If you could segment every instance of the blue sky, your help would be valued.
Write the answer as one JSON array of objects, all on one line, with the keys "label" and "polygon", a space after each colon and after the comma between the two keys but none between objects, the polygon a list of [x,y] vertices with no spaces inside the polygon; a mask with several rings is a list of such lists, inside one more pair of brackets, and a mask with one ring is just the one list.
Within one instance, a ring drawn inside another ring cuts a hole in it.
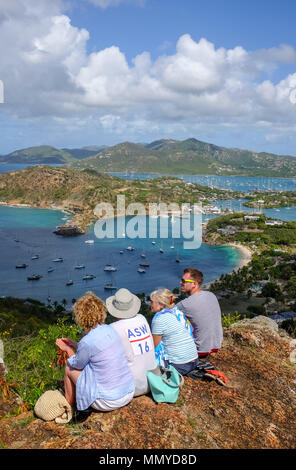
[{"label": "blue sky", "polygon": [[0,5],[0,42],[6,46],[2,51],[0,63],[0,77],[4,86],[4,103],[0,105],[1,155],[29,146],[46,144],[58,147],[79,147],[89,145],[114,145],[122,141],[149,142],[161,138],[185,139],[190,137],[228,147],[247,148],[251,150],[296,155],[296,100],[294,94],[296,87],[296,45],[295,26],[296,2],[289,0],[276,1],[186,0],[38,0],[1,0]]}]

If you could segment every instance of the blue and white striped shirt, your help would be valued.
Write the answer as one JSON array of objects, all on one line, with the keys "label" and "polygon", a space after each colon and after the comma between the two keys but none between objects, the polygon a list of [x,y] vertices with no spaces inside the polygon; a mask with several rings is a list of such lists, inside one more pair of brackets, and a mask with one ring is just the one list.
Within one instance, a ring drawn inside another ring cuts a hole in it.
[{"label": "blue and white striped shirt", "polygon": [[186,321],[182,312],[176,306],[173,308],[166,308],[159,312],[153,317],[151,330],[153,335],[161,335],[164,348],[165,358],[169,360],[171,363],[180,364],[184,364],[195,360],[198,356],[192,333],[192,329],[190,323]]}]

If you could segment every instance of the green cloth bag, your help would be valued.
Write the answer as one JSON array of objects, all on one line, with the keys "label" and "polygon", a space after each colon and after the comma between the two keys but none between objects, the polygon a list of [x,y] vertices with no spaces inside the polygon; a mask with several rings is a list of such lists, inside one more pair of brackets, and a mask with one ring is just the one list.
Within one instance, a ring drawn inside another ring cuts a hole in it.
[{"label": "green cloth bag", "polygon": [[184,379],[172,365],[167,368],[160,366],[153,370],[146,372],[147,379],[148,381],[153,398],[157,403],[161,402],[174,403],[177,401],[179,395],[180,387],[184,384]]}]

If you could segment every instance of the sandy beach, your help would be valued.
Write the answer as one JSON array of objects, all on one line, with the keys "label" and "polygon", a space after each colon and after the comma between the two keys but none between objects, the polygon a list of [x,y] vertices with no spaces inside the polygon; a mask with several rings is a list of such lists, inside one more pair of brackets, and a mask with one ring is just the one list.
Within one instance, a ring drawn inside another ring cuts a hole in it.
[{"label": "sandy beach", "polygon": [[[232,272],[234,272],[245,266],[251,261],[253,252],[252,251],[252,250],[245,246],[237,243],[230,243],[223,245],[218,245],[221,246],[230,246],[239,249],[242,255],[238,265],[237,266]],[[203,285],[204,290],[205,289],[209,289],[212,283],[213,283],[219,279],[215,279]]]},{"label": "sandy beach", "polygon": [[242,255],[241,259],[238,265],[235,269],[234,271],[235,271],[245,266],[251,261],[253,252],[252,251],[251,249],[243,245],[236,243],[229,243],[224,246],[230,246],[239,249]]}]

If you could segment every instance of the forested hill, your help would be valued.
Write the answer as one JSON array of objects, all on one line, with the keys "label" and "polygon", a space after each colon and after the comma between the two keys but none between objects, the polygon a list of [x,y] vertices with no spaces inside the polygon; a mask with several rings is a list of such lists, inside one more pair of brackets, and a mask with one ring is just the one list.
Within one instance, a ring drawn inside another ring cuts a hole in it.
[{"label": "forested hill", "polygon": [[69,165],[79,169],[90,167],[102,171],[113,171],[148,172],[172,174],[201,174],[224,175],[263,176],[276,176],[287,177],[296,176],[296,158],[292,156],[280,156],[264,152],[258,153],[253,151],[221,147],[192,138],[182,141],[163,139],[147,144],[137,144],[126,142],[104,149],[96,155],[74,162]]},{"label": "forested hill", "polygon": [[102,146],[89,146],[73,149],[68,148],[58,149],[49,145],[38,146],[17,150],[7,155],[0,156],[0,163],[51,164],[60,164],[79,169],[90,168],[103,172],[147,172],[176,175],[181,174],[200,174],[223,175],[294,177],[296,173],[296,157],[240,149],[223,147],[200,141],[194,138],[190,138],[183,141],[168,139],[162,139],[149,143],[139,143],[123,142],[111,147]]},{"label": "forested hill", "polygon": [[100,173],[92,169],[86,169],[82,171],[61,167],[41,166],[29,167],[23,170],[0,174],[0,204],[24,204],[35,207],[63,209],[75,215],[71,222],[78,225],[83,230],[97,219],[93,211],[97,204],[104,202],[111,203],[116,212],[117,195],[125,195],[126,205],[136,201],[148,207],[149,203],[157,203],[161,201],[168,204],[173,203],[181,204],[185,201],[189,204],[193,204],[203,199],[203,205],[206,198],[215,197],[221,199],[228,199],[232,197],[236,197],[236,193],[184,182],[181,178],[166,177],[149,179],[144,181],[127,181],[123,179]]},{"label": "forested hill", "polygon": [[96,154],[105,148],[104,146],[93,146],[76,149],[67,149],[69,148],[58,149],[52,146],[46,145],[42,145],[40,146],[35,146],[17,150],[9,154],[0,156],[0,163],[17,164],[19,163],[24,164],[63,164],[68,163],[77,159],[82,159]]}]

